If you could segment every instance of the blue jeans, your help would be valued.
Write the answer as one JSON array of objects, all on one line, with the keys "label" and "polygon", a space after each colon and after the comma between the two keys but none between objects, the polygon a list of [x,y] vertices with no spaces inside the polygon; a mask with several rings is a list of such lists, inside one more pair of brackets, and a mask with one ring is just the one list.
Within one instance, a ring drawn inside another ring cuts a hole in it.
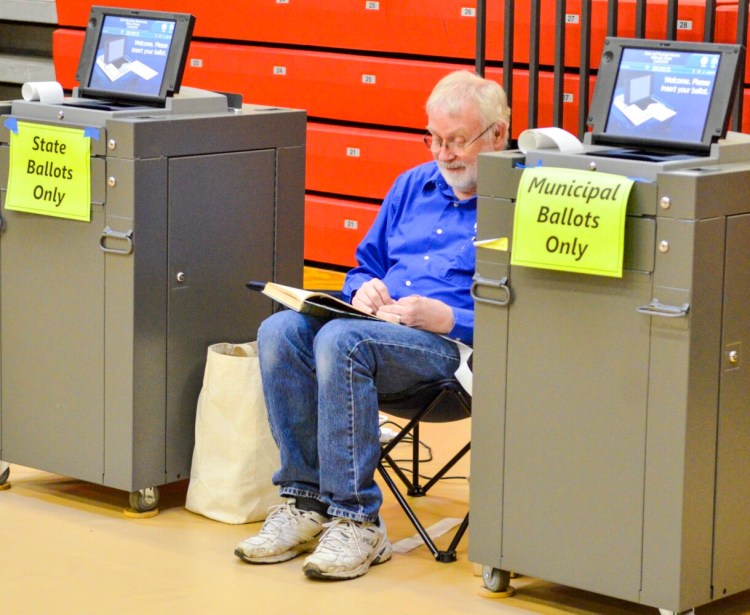
[{"label": "blue jeans", "polygon": [[328,515],[364,522],[376,522],[383,495],[374,479],[380,451],[377,394],[398,392],[418,383],[452,376],[459,364],[459,353],[456,344],[436,334],[384,322],[349,318],[323,319],[285,310],[275,314],[262,323],[258,333],[261,374],[271,430],[280,450],[281,467],[273,478],[282,495],[314,498],[328,505]]}]

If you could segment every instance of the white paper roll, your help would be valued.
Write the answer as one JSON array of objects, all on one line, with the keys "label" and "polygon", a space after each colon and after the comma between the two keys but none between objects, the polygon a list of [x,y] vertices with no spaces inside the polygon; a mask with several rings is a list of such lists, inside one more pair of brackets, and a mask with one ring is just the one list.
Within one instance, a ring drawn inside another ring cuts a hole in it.
[{"label": "white paper roll", "polygon": [[61,104],[64,99],[64,93],[63,88],[60,83],[53,81],[45,82],[28,82],[22,85],[22,95],[25,100],[30,101],[39,101],[48,104]]},{"label": "white paper roll", "polygon": [[573,153],[585,151],[583,145],[577,137],[561,128],[553,127],[547,127],[545,128],[527,129],[520,134],[518,140],[518,147],[524,154],[532,150],[556,148],[562,152]]}]

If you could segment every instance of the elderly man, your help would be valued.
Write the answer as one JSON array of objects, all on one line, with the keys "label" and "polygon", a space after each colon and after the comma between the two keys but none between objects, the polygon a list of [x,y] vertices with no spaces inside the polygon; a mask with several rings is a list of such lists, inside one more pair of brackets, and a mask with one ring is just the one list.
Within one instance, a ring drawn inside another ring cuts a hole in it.
[{"label": "elderly man", "polygon": [[456,71],[437,83],[426,104],[428,122],[425,142],[435,160],[406,171],[392,186],[371,229],[356,251],[358,266],[349,272],[342,292],[354,306],[383,318],[388,322],[347,318],[325,319],[282,310],[263,322],[258,333],[262,380],[272,433],[280,449],[281,467],[272,479],[288,502],[273,509],[258,534],[237,544],[236,555],[249,563],[277,563],[313,550],[302,566],[307,577],[322,579],[353,579],[391,558],[391,547],[379,511],[383,497],[374,477],[379,457],[378,392],[398,392],[419,383],[451,376],[459,366],[459,351],[453,339],[471,345],[473,333],[473,302],[469,292],[475,265],[477,157],[479,153],[504,149],[507,143],[510,111],[501,86],[467,71]]}]

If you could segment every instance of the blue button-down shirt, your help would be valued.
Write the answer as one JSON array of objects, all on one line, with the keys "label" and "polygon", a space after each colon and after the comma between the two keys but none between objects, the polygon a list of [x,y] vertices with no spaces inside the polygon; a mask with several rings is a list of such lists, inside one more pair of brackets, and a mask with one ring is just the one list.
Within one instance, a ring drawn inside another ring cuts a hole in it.
[{"label": "blue button-down shirt", "polygon": [[470,289],[475,268],[475,249],[477,198],[459,201],[441,175],[437,165],[434,161],[411,169],[398,178],[387,195],[373,224],[356,251],[357,266],[348,273],[343,290],[344,297],[349,301],[363,283],[374,278],[382,279],[394,300],[411,295],[420,295],[442,301],[452,308],[455,324],[448,336],[468,344],[473,342],[474,307]]}]

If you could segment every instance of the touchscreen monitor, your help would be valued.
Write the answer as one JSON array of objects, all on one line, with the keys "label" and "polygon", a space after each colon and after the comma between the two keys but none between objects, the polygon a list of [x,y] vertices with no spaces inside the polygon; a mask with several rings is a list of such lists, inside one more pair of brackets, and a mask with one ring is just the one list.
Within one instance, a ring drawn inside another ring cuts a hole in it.
[{"label": "touchscreen monitor", "polygon": [[91,11],[76,77],[80,84],[78,91],[80,97],[127,103],[163,106],[167,97],[179,91],[194,23],[194,16],[187,14],[93,6]]},{"label": "touchscreen monitor", "polygon": [[636,147],[658,151],[670,151],[699,154],[708,154],[712,143],[725,135],[744,55],[742,47],[736,45],[636,39],[607,38],[605,44],[591,107],[590,122],[593,126],[592,143]]}]

